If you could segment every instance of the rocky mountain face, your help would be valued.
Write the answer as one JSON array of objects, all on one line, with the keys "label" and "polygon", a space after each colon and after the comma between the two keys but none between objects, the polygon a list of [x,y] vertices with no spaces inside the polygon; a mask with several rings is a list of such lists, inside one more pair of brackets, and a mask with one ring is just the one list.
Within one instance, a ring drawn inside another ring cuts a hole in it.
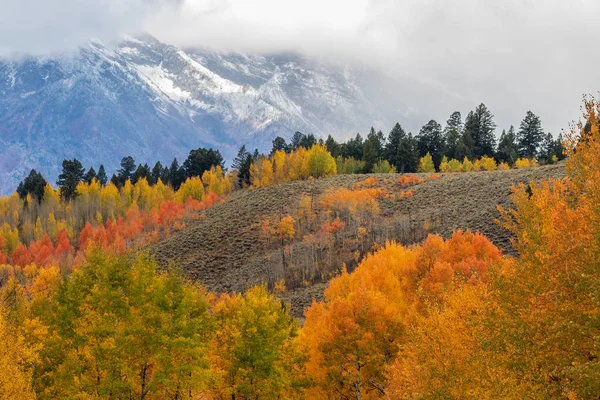
[{"label": "rocky mountain face", "polygon": [[138,162],[171,161],[174,156],[181,162],[192,148],[211,147],[219,149],[230,160],[241,144],[267,151],[274,136],[290,137],[296,131],[325,137],[329,134],[340,137],[368,130],[370,126],[387,126],[391,125],[361,87],[360,74],[348,67],[320,63],[297,55],[283,54],[264,56],[181,49],[162,43],[150,36],[127,38],[117,46],[109,48],[98,42],[92,42],[73,56],[61,58],[27,58],[16,61],[0,60],[0,193],[12,192],[32,167],[38,169],[52,184],[56,180],[62,159],[76,157],[87,167],[105,164],[108,173],[117,167],[121,158],[130,154]]}]

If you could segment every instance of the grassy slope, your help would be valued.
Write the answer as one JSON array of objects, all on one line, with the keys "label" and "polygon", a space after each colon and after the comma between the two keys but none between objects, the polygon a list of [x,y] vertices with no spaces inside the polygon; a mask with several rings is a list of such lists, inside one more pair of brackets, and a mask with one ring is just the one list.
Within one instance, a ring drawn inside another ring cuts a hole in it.
[{"label": "grassy slope", "polygon": [[[272,247],[268,247],[261,237],[260,223],[267,215],[275,218],[282,214],[295,212],[302,194],[316,195],[330,188],[348,187],[368,177],[364,175],[340,175],[324,179],[292,182],[266,188],[236,191],[225,202],[205,211],[204,215],[186,229],[159,243],[154,248],[159,264],[165,265],[173,261],[180,263],[189,276],[202,282],[212,291],[242,291],[257,282],[266,280],[273,265],[270,259],[278,257]],[[428,179],[423,183],[412,187],[414,197],[399,201],[381,200],[380,204],[382,215],[398,224],[407,219],[418,226],[427,221],[433,222],[433,232],[447,236],[457,229],[470,229],[482,232],[506,252],[512,252],[508,233],[493,222],[498,216],[497,205],[510,206],[509,194],[512,183],[564,176],[564,164],[523,170],[442,174],[439,179]],[[312,297],[321,298],[325,283],[319,283],[309,287],[298,289],[284,296],[291,301],[297,314],[310,303]],[[399,175],[378,175],[381,182],[386,178],[393,182],[383,185],[391,194],[403,190],[395,183]]]}]

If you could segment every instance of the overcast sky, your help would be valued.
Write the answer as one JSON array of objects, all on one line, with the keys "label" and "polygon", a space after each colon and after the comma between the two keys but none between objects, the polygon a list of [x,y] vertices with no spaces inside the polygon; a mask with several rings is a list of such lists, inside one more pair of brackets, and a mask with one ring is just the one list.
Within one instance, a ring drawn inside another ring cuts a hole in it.
[{"label": "overcast sky", "polygon": [[[541,117],[547,131],[557,133],[580,114],[581,97],[585,93],[597,94],[600,87],[600,75],[597,71],[600,59],[600,1],[594,0],[322,0],[0,0],[0,53],[48,54],[73,50],[92,37],[108,42],[115,40],[122,34],[146,31],[168,43],[186,47],[207,47],[215,49],[254,52],[296,51],[312,57],[364,63],[392,77],[417,81],[436,89],[423,94],[407,91],[403,102],[410,105],[412,98],[419,112],[443,122],[454,109],[466,112],[481,102],[486,103],[495,115],[500,129],[519,123],[529,108]],[[392,101],[403,93],[381,93]],[[438,92],[442,102],[432,93]]]}]

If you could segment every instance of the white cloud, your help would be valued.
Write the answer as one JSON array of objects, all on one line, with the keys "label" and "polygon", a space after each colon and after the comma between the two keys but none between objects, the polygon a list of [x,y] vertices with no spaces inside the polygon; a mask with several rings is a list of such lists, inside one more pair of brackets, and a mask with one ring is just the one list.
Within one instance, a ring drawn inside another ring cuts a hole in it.
[{"label": "white cloud", "polygon": [[[402,82],[380,91],[382,103],[391,103],[389,109],[397,109],[399,118],[410,108],[412,113],[429,115],[441,122],[456,108],[464,112],[484,101],[496,115],[499,128],[518,123],[528,109],[540,115],[546,128],[554,133],[578,116],[582,93],[597,93],[600,86],[600,75],[595,71],[600,59],[598,48],[600,4],[597,0],[456,0],[104,0],[0,0],[0,52],[19,52],[42,54],[76,48],[92,36],[109,42],[124,33],[135,34],[143,29],[169,43],[186,47],[206,47],[215,49],[257,52],[297,51],[307,55],[329,59],[358,61],[388,74]],[[403,82],[424,82],[432,90],[403,89]],[[404,107],[395,107],[393,103],[403,103]]]}]

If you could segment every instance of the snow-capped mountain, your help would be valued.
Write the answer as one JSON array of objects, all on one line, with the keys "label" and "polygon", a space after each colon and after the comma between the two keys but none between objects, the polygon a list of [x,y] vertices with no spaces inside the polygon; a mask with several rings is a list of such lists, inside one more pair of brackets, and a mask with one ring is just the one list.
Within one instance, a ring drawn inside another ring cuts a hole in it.
[{"label": "snow-capped mountain", "polygon": [[388,123],[364,94],[351,68],[323,64],[295,55],[252,56],[241,54],[179,49],[162,43],[150,36],[127,38],[118,46],[109,48],[98,42],[92,42],[75,56],[51,59],[29,58],[16,61],[0,61],[0,194],[12,191],[32,167],[41,171],[51,183],[56,180],[62,159],[76,157],[87,167],[104,164],[108,171],[117,167],[122,156],[132,155],[137,162],[170,161],[174,156],[183,161],[191,149],[202,146],[220,149],[226,158],[231,158],[242,143],[266,151],[275,135],[289,138],[296,130],[321,136],[345,135]]}]

